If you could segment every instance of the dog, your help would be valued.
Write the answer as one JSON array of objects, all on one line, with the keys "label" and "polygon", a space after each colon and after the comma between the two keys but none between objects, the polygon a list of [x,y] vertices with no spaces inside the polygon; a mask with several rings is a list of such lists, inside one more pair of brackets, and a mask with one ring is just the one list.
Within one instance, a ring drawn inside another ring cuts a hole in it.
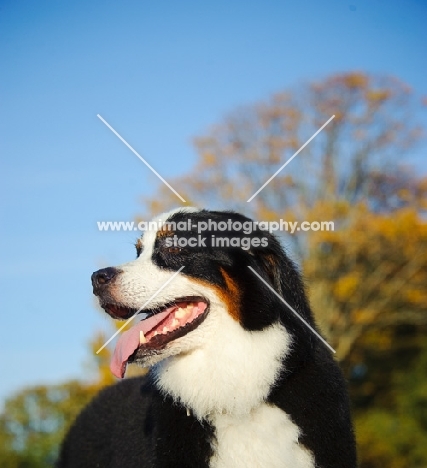
[{"label": "dog", "polygon": [[102,391],[79,415],[63,442],[57,466],[61,468],[138,468],[355,468],[357,464],[354,438],[345,381],[330,351],[314,332],[316,328],[297,268],[285,253],[276,237],[237,212],[188,209],[173,210],[153,220],[158,229],[149,229],[136,243],[137,259],[120,266],[101,269],[92,275],[93,290],[104,310],[115,319],[143,318],[119,337],[110,368],[118,378],[123,377],[128,362],[151,368],[146,376],[127,379]]}]

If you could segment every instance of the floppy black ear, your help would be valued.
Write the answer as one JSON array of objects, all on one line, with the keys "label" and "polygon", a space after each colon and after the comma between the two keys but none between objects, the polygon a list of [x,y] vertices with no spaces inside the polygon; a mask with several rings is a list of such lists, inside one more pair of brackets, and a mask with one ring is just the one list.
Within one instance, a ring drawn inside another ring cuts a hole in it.
[{"label": "floppy black ear", "polygon": [[277,239],[273,235],[268,235],[268,246],[254,253],[259,260],[259,264],[269,279],[271,284],[275,290],[298,314],[312,325],[313,321],[312,315],[306,295],[304,284],[297,266],[287,255]]}]

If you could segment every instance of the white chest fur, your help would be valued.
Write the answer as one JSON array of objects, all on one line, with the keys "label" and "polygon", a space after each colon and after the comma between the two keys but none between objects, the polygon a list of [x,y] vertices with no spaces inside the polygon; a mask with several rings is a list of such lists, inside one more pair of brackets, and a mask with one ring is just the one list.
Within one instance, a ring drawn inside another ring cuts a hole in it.
[{"label": "white chest fur", "polygon": [[220,414],[212,417],[212,422],[216,429],[216,443],[213,456],[210,463],[210,468],[314,468],[314,462],[310,452],[298,443],[299,429],[291,420],[288,415],[276,407],[267,404],[263,404],[250,413],[239,418],[225,414]]},{"label": "white chest fur", "polygon": [[211,310],[205,321],[194,331],[171,345],[177,350],[185,340],[188,351],[167,358],[157,364],[154,369],[158,388],[188,409],[198,420],[208,419],[215,428],[214,454],[211,459],[210,468],[314,468],[314,463],[311,454],[298,443],[299,429],[291,420],[287,414],[276,407],[264,403],[280,371],[291,344],[291,338],[283,326],[277,323],[261,331],[248,332],[228,314],[223,304],[215,295],[208,296],[209,290],[202,295],[209,297]]},{"label": "white chest fur", "polygon": [[[282,357],[286,355],[290,345],[290,337],[282,326],[277,324],[258,332],[247,332],[226,313],[221,313],[218,307],[212,310],[208,318],[195,332],[187,335],[184,339],[199,341],[192,351],[165,359],[155,367],[158,387],[192,411],[195,416],[201,420],[215,414],[232,414],[236,417],[247,415],[264,402],[282,366]],[[176,340],[175,347],[179,347],[179,340]]]}]

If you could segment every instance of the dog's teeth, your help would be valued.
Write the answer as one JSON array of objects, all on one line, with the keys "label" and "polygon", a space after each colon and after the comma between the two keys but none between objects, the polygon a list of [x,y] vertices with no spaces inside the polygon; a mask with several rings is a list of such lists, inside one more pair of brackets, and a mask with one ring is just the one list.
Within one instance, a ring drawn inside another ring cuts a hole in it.
[{"label": "dog's teeth", "polygon": [[169,330],[166,326],[164,327],[163,328],[162,333],[165,334],[170,331]]},{"label": "dog's teeth", "polygon": [[177,319],[181,319],[184,318],[187,314],[187,310],[185,309],[180,308],[175,312],[175,316]]},{"label": "dog's teeth", "polygon": [[171,327],[175,327],[179,325],[179,320],[178,320],[174,318],[172,321],[171,325],[173,326]]},{"label": "dog's teeth", "polygon": [[141,344],[145,344],[147,341],[144,335],[143,331],[140,331],[139,339],[139,343]]},{"label": "dog's teeth", "polygon": [[153,337],[158,335],[159,334],[156,330],[153,335]]}]

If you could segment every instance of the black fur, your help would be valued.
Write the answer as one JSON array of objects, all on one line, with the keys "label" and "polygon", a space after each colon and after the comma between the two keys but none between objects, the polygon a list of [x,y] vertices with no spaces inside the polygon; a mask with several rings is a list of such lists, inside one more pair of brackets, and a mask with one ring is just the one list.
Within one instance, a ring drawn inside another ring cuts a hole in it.
[{"label": "black fur", "polygon": [[63,445],[57,466],[73,468],[135,468],[139,467],[150,468],[198,468],[207,467],[211,452],[210,442],[213,436],[213,428],[207,423],[202,424],[181,406],[173,403],[170,397],[162,397],[152,384],[149,376],[140,378],[126,379],[119,384],[105,389],[83,410],[74,423]]}]

